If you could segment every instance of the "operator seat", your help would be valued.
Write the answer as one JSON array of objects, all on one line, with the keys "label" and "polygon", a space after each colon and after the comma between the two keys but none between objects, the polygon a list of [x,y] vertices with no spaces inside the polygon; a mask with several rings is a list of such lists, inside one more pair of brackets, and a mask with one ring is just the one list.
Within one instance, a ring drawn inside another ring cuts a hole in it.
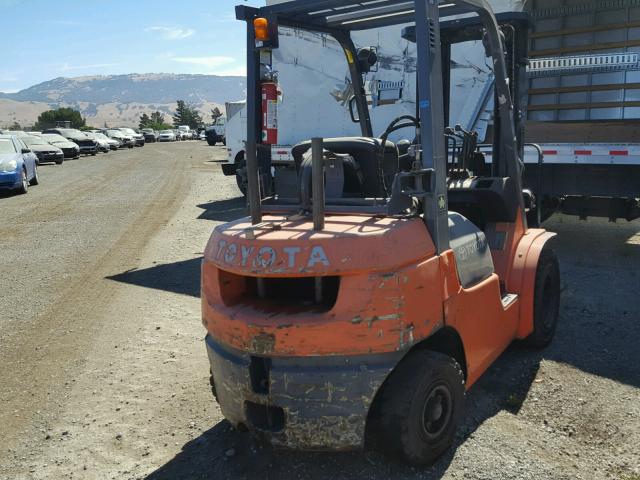
[{"label": "operator seat", "polygon": [[488,242],[484,233],[474,224],[462,215],[456,212],[449,212],[448,221],[450,240],[450,245],[455,257],[458,276],[462,287],[467,289],[485,280],[494,274],[495,270]]},{"label": "operator seat", "polygon": [[450,209],[463,215],[484,230],[487,223],[514,222],[520,205],[517,189],[515,183],[511,177],[471,177],[459,179],[451,178],[448,182],[448,196]]},{"label": "operator seat", "polygon": [[[355,165],[344,163],[345,186],[344,197],[382,198],[390,195],[394,177],[398,170],[398,150],[392,141],[385,142],[385,151],[382,160],[382,169],[384,180],[384,185],[378,168],[382,148],[381,140],[364,137],[340,137],[323,139],[323,148],[336,154],[346,154],[352,156],[354,160]],[[303,156],[311,147],[311,141],[305,141],[293,147],[292,154],[298,174],[300,173]]]}]

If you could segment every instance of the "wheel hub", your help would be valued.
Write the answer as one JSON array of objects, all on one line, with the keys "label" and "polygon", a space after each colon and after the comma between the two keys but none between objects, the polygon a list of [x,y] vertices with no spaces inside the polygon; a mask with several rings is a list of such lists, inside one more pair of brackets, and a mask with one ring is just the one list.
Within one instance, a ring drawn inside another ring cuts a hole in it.
[{"label": "wheel hub", "polygon": [[426,400],[423,410],[422,421],[423,433],[430,439],[436,439],[447,427],[451,418],[452,410],[452,399],[450,391],[444,384],[433,387]]}]

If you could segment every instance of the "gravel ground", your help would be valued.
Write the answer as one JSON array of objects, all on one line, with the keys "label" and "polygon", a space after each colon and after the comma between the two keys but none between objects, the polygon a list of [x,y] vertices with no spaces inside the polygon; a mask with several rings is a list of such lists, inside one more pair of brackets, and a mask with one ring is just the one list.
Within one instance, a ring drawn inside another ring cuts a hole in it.
[{"label": "gravel ground", "polygon": [[208,369],[199,310],[199,261],[213,226],[244,214],[233,178],[225,178],[214,160],[223,158],[226,151],[196,142],[157,145],[67,162],[61,167],[42,165],[41,183],[25,196],[0,197],[3,222],[0,226],[2,313],[0,320],[0,432],[0,479],[212,478],[335,479],[640,479],[640,317],[640,224],[553,218],[546,226],[560,235],[554,242],[561,261],[564,291],[559,329],[553,345],[542,353],[512,346],[469,393],[465,420],[454,449],[431,468],[413,469],[391,462],[376,453],[314,454],[275,451],[255,445],[246,435],[234,432],[224,420],[208,389]]}]

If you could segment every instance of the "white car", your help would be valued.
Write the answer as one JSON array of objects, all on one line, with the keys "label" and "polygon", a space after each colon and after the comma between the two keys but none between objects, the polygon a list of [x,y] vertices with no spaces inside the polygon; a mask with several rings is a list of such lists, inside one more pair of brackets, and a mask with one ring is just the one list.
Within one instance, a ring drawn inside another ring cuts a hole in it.
[{"label": "white car", "polygon": [[103,138],[99,136],[100,134],[95,133],[91,132],[85,132],[85,136],[86,135],[93,140],[98,144],[98,152],[108,153],[111,149],[110,141],[105,137]]},{"label": "white car", "polygon": [[164,130],[159,133],[157,142],[172,142],[176,141],[176,137],[174,131],[172,130]]},{"label": "white car", "polygon": [[118,130],[122,131],[125,135],[130,137],[133,139],[135,147],[143,147],[145,144],[145,139],[144,135],[137,132],[130,128],[124,127],[120,127],[122,128],[118,128]]}]

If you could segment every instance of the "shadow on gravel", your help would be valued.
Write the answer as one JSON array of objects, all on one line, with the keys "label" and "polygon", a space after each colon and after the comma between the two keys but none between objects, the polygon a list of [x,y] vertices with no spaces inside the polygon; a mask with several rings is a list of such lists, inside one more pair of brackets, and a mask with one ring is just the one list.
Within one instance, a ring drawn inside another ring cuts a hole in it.
[{"label": "shadow on gravel", "polygon": [[545,226],[559,235],[552,244],[559,256],[563,287],[563,293],[559,324],[554,342],[544,353],[544,358],[566,364],[584,372],[635,387],[640,387],[640,351],[636,342],[640,335],[640,252],[640,222],[609,224],[594,221],[580,222],[560,217]]},{"label": "shadow on gravel", "polygon": [[113,276],[107,277],[107,279],[119,282],[191,296],[198,298],[200,297],[200,269],[202,258],[193,259],[169,264],[159,264],[149,268],[137,270],[130,270]]},{"label": "shadow on gravel", "polygon": [[201,220],[208,220],[224,222],[229,222],[241,218],[247,214],[246,201],[244,197],[239,197],[235,198],[216,201],[205,204],[198,205],[198,208],[204,210],[198,218]]}]

